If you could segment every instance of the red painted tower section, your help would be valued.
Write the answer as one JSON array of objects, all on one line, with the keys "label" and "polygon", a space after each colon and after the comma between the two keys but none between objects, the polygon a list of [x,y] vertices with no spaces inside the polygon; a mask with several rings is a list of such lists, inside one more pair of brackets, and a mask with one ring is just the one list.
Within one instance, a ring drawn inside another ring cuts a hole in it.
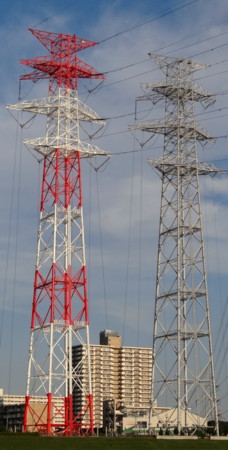
[{"label": "red painted tower section", "polygon": [[78,78],[105,78],[102,74],[98,73],[95,69],[84,62],[78,59],[77,54],[80,51],[99,43],[79,38],[74,35],[68,35],[36,30],[29,28],[32,33],[46,48],[50,52],[50,56],[36,57],[29,60],[20,60],[21,64],[28,66],[34,69],[34,71],[19,78],[22,80],[30,80],[37,81],[41,79],[49,79],[49,93],[55,93],[56,87],[65,87],[69,89],[78,89]]},{"label": "red painted tower section", "polygon": [[[32,80],[49,79],[49,94],[47,98],[35,99],[8,106],[12,109],[19,109],[31,113],[47,115],[46,136],[25,141],[26,145],[43,156],[43,168],[39,225],[31,323],[27,386],[24,420],[24,431],[35,431],[47,435],[59,434],[68,436],[93,434],[93,410],[91,380],[89,337],[89,321],[83,213],[81,159],[108,154],[97,147],[81,141],[79,134],[79,124],[81,120],[91,122],[102,122],[95,112],[79,100],[77,92],[79,78],[105,78],[90,66],[78,59],[77,52],[97,44],[74,36],[29,29],[33,34],[46,48],[51,55],[20,61],[22,64],[33,68],[32,72],[21,77],[22,80]],[[82,366],[72,367],[72,345],[83,345],[86,350],[87,373],[82,372]],[[81,390],[80,407],[75,407],[74,389]]]}]

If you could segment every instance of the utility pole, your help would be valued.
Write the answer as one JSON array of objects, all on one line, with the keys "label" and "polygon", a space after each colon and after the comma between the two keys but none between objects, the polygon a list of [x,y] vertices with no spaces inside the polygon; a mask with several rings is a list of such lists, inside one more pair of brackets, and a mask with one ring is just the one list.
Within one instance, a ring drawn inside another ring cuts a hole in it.
[{"label": "utility pole", "polygon": [[[46,56],[20,61],[23,65],[31,67],[34,71],[22,76],[20,80],[30,80],[34,82],[44,79],[49,80],[49,90],[48,97],[22,101],[8,107],[13,110],[20,110],[34,114],[47,115],[46,136],[24,141],[25,145],[39,154],[43,162],[43,168],[40,207],[40,218],[38,234],[30,335],[27,387],[25,402],[24,431],[37,431],[45,435],[61,434],[67,436],[93,434],[93,406],[91,380],[89,332],[89,320],[83,210],[81,159],[99,155],[107,157],[108,153],[95,146],[80,140],[80,121],[100,124],[104,123],[96,112],[78,99],[78,78],[104,78],[104,76],[78,58],[78,52],[97,44],[74,36],[29,29],[51,54]],[[82,378],[81,367],[72,365],[72,345],[85,345],[86,350],[85,359],[87,369]],[[74,414],[73,393],[75,386],[83,391],[80,413]],[[44,398],[43,404],[38,404],[38,396]]]},{"label": "utility pole", "polygon": [[[218,418],[210,318],[201,211],[199,175],[225,173],[209,164],[200,162],[198,158],[197,142],[205,143],[215,141],[196,121],[194,107],[196,101],[206,108],[215,103],[214,97],[195,84],[191,73],[207,67],[189,59],[168,57],[162,55],[148,54],[165,75],[165,81],[141,84],[144,94],[136,101],[149,101],[154,105],[162,101],[165,108],[165,118],[133,124],[130,129],[141,130],[151,134],[152,138],[156,133],[164,135],[164,149],[162,158],[148,160],[149,164],[157,171],[162,181],[158,247],[153,342],[152,391],[152,406],[170,406],[167,423],[172,423],[176,413],[176,426],[179,434],[195,427],[206,428],[208,420],[214,420],[216,433],[218,434]],[[188,426],[192,423],[193,427]]]}]

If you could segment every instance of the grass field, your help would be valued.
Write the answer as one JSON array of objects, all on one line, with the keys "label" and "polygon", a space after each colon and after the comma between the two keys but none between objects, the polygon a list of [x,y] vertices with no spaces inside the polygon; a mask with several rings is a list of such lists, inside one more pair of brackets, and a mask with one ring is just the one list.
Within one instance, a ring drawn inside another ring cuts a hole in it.
[{"label": "grass field", "polygon": [[91,438],[82,438],[46,437],[22,435],[6,434],[0,433],[0,449],[3,450],[80,450],[103,450],[107,449],[116,450],[167,450],[171,449],[198,450],[208,450],[213,449],[224,450],[228,448],[228,441],[212,441],[204,439],[195,441],[182,441],[158,440],[151,438],[130,438],[126,437],[114,438],[97,437]]}]

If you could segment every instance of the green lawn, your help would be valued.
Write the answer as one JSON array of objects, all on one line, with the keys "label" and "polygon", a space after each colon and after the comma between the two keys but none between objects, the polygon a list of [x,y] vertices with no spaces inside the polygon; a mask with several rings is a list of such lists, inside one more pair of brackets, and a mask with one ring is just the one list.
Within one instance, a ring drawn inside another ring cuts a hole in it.
[{"label": "green lawn", "polygon": [[196,441],[182,441],[158,440],[151,438],[130,438],[126,437],[114,438],[97,437],[91,438],[82,438],[46,437],[22,435],[7,434],[0,433],[0,449],[3,450],[71,450],[102,450],[106,449],[117,450],[150,450],[163,450],[176,449],[193,450],[197,449],[204,450],[210,449],[227,450],[228,446],[228,441],[223,441],[198,440]]}]

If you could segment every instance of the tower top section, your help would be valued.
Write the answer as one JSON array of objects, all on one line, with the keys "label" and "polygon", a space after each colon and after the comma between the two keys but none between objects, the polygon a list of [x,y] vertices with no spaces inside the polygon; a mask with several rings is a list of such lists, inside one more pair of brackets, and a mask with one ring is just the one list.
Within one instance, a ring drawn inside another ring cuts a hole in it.
[{"label": "tower top section", "polygon": [[97,72],[93,67],[78,59],[77,54],[80,51],[98,44],[98,43],[79,38],[75,35],[61,34],[38,30],[30,29],[29,30],[46,48],[50,53],[50,55],[41,57],[36,57],[32,59],[24,59],[20,60],[21,64],[31,67],[33,71],[20,77],[21,80],[28,80],[37,81],[41,79],[49,79],[49,86],[51,93],[54,89],[54,87],[61,87],[71,89],[78,89],[78,78],[98,78],[103,79],[105,78],[103,74]]},{"label": "tower top section", "polygon": [[190,59],[179,57],[173,57],[151,53],[149,53],[149,57],[154,60],[158,67],[166,74],[171,77],[177,77],[175,76],[185,77],[189,75],[189,74],[198,70],[205,69],[209,66],[201,64],[195,62]]}]

